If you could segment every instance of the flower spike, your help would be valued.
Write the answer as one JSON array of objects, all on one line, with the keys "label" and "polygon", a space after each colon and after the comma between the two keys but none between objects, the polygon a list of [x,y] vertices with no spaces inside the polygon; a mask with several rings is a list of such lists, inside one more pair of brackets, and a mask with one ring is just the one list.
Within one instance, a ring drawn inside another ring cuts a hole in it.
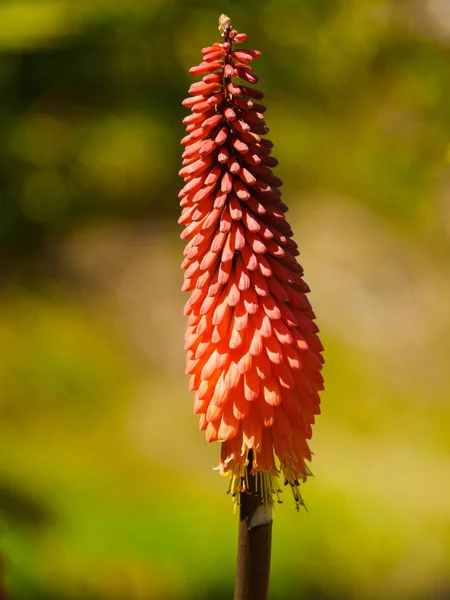
[{"label": "flower spike", "polygon": [[185,271],[183,290],[192,292],[184,311],[189,317],[186,335],[187,373],[191,376],[190,387],[195,393],[194,412],[200,416],[200,429],[205,431],[207,442],[221,441],[220,473],[230,477],[230,491],[236,503],[240,504],[240,494],[248,489],[248,471],[253,475],[264,502],[270,505],[280,496],[279,475],[292,490],[297,509],[304,504],[298,486],[312,473],[306,463],[312,459],[308,443],[315,417],[320,411],[319,391],[323,389],[321,345],[313,311],[306,295],[309,289],[303,278],[303,270],[296,258],[299,253],[285,215],[287,207],[281,200],[282,181],[271,172],[277,161],[271,156],[273,143],[263,137],[268,131],[264,116],[263,93],[252,87],[258,80],[250,64],[261,56],[257,50],[234,48],[247,40],[247,36],[234,30],[228,17],[221,15],[218,28],[224,40],[202,49],[203,60],[189,72],[203,78],[189,87],[190,96],[182,104],[192,112],[184,120],[187,134],[181,142],[185,147],[180,175],[186,183],[180,193],[182,212],[180,221],[185,227],[181,237],[188,241],[182,266]]}]

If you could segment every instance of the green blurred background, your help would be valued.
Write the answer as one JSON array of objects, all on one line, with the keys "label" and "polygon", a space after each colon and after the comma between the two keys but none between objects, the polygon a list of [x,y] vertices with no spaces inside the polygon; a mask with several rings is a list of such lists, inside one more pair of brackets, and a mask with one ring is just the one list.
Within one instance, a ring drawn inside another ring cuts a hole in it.
[{"label": "green blurred background", "polygon": [[255,65],[268,106],[267,118],[287,202],[326,350],[326,391],[313,439],[315,477],[303,490],[310,513],[296,514],[289,494],[275,511],[272,596],[278,599],[450,599],[450,405],[450,290],[449,269],[450,229],[450,12],[447,0],[259,0],[183,2],[179,0],[2,0],[0,4],[0,536],[11,598],[22,600],[201,600],[232,597],[237,524],[224,479],[211,469],[218,463],[219,446],[208,446],[198,428],[184,371],[181,254],[178,199],[183,109],[181,102],[191,81],[187,69],[200,61],[200,48],[218,40],[217,18],[224,11],[264,56]]}]

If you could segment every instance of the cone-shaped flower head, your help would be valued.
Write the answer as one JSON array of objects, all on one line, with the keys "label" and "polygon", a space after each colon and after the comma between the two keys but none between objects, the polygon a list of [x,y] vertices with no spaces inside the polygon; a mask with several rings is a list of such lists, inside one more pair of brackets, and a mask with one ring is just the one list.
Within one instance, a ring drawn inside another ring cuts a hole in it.
[{"label": "cone-shaped flower head", "polygon": [[200,429],[205,430],[207,442],[221,441],[220,473],[230,476],[230,490],[238,503],[240,492],[245,489],[249,458],[265,502],[271,503],[280,490],[276,478],[282,470],[285,484],[290,484],[298,508],[303,503],[298,485],[311,474],[306,462],[312,460],[308,442],[315,416],[320,412],[318,391],[323,389],[321,345],[313,311],[306,295],[309,289],[302,277],[304,272],[295,257],[299,254],[285,215],[287,207],[282,201],[279,189],[283,182],[271,172],[278,161],[271,156],[273,143],[260,137],[268,132],[264,119],[265,106],[259,103],[264,94],[248,85],[259,81],[249,64],[260,56],[260,52],[234,46],[246,41],[247,36],[232,29],[228,18],[222,15],[219,25],[224,41],[203,49],[203,62],[189,70],[192,75],[202,75],[202,80],[191,85],[189,98],[182,103],[193,112],[183,120],[187,133],[182,142],[185,147],[181,175],[186,183],[180,193],[182,212],[179,222],[186,226],[181,237],[188,241],[182,266],[185,271],[183,290],[192,292],[184,310],[189,320],[186,334],[187,372],[191,376],[190,389],[195,391],[194,412],[200,415]]}]

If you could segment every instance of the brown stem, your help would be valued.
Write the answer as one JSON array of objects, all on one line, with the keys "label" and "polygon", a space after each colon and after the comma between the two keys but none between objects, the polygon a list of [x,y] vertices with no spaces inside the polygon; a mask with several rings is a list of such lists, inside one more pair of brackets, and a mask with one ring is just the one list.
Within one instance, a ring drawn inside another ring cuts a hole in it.
[{"label": "brown stem", "polygon": [[269,596],[270,565],[272,529],[271,506],[262,502],[261,489],[256,490],[256,478],[250,474],[252,459],[250,452],[248,471],[248,491],[240,493],[240,515],[237,566],[235,592],[234,600],[267,600]]},{"label": "brown stem", "polygon": [[7,600],[7,597],[6,592],[4,586],[4,564],[1,554],[0,556],[0,600]]}]

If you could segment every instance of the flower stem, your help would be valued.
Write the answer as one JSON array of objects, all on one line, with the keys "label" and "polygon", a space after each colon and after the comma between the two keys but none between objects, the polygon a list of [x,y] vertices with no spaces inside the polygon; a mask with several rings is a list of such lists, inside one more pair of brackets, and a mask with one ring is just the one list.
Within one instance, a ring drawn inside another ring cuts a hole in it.
[{"label": "flower stem", "polygon": [[240,493],[240,514],[237,563],[235,593],[234,600],[267,600],[269,595],[270,564],[271,552],[272,524],[271,505],[263,502],[261,489],[257,489],[255,476],[251,475],[252,459],[250,452],[247,478],[248,476],[248,491]]},{"label": "flower stem", "polygon": [[0,600],[7,600],[6,589],[5,591],[4,584],[4,564],[2,556],[0,554]]}]

